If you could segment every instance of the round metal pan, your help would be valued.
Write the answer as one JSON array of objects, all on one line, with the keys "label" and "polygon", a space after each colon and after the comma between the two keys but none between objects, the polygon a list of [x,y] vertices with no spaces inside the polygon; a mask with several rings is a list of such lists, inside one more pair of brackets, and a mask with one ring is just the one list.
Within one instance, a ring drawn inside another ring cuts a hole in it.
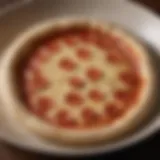
[{"label": "round metal pan", "polygon": [[[103,0],[99,1],[95,0],[50,0],[45,1],[43,0],[28,0],[21,3],[14,4],[5,8],[1,13],[0,20],[0,33],[1,37],[0,42],[0,49],[1,55],[3,55],[3,51],[13,42],[16,37],[26,29],[37,23],[42,22],[47,19],[62,18],[71,18],[69,17],[78,18],[88,18],[97,19],[103,21],[113,22],[120,25],[135,35],[139,37],[141,41],[146,44],[153,62],[157,79],[160,80],[160,66],[159,61],[160,47],[160,43],[159,39],[160,35],[160,21],[157,15],[137,4],[132,2],[117,0]],[[27,131],[18,129],[9,122],[8,122],[6,118],[2,113],[0,121],[0,138],[5,141],[14,145],[27,149],[31,150],[50,154],[67,155],[86,155],[95,154],[114,151],[134,144],[150,136],[156,132],[160,129],[160,108],[159,106],[160,102],[158,97],[160,91],[157,90],[156,102],[154,106],[154,113],[150,116],[148,120],[142,127],[131,134],[122,139],[112,143],[93,146],[80,147],[78,148],[59,145],[54,143],[55,142],[50,143],[36,137]],[[4,107],[1,103],[0,108]],[[158,83],[157,88],[160,86]]]}]

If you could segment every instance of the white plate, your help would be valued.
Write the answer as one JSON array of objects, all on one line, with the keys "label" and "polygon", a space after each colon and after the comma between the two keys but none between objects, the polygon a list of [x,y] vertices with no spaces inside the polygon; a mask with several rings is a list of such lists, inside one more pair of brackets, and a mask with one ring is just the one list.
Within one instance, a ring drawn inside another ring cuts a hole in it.
[{"label": "white plate", "polygon": [[[151,46],[154,50],[150,50],[153,55],[154,59],[159,59],[160,47],[160,43],[159,39],[160,35],[160,21],[156,15],[148,10],[132,2],[116,0],[103,0],[99,1],[95,0],[53,0],[46,0],[48,1],[40,0],[26,0],[25,3],[13,5],[8,7],[4,10],[2,10],[0,20],[0,32],[1,36],[0,45],[0,49],[1,53],[11,44],[15,37],[16,37],[26,29],[31,26],[44,20],[52,18],[71,17],[80,17],[100,19],[102,21],[109,21],[114,22],[123,26],[127,29],[133,33],[137,35],[143,40]],[[120,140],[111,144],[105,144],[97,146],[93,146],[82,148],[68,147],[47,142],[34,136],[28,131],[24,129],[20,130],[18,126],[12,122],[9,122],[9,119],[1,111],[0,132],[0,137],[4,140],[17,146],[31,150],[52,154],[67,155],[77,155],[94,154],[114,151],[133,144],[141,140],[146,138],[157,131],[160,127],[160,118],[158,105],[155,105],[156,111],[154,115],[150,119],[142,128],[131,135],[122,140]],[[160,73],[159,70],[160,66],[157,65],[157,73]],[[4,107],[1,105],[1,109]],[[159,102],[156,103],[160,104]]]}]

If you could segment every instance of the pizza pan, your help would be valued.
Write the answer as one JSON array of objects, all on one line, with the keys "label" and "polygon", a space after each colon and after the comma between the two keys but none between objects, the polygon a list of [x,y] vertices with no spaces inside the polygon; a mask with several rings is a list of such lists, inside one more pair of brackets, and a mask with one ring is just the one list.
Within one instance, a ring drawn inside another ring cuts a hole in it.
[{"label": "pizza pan", "polygon": [[[112,22],[120,25],[138,37],[145,44],[149,51],[150,56],[153,61],[154,71],[155,71],[157,80],[160,81],[160,65],[159,61],[160,47],[160,43],[159,39],[160,35],[160,22],[159,18],[156,14],[141,6],[135,3],[123,0],[103,0],[99,1],[95,0],[49,0],[46,1],[42,0],[27,0],[20,3],[10,5],[4,9],[0,13],[0,33],[2,38],[0,40],[0,47],[1,55],[5,56],[4,52],[7,47],[13,42],[16,37],[28,28],[32,27],[32,25],[42,22],[49,19],[62,18],[66,18],[73,17],[77,19],[81,17],[86,18],[94,18],[103,21]],[[88,155],[102,153],[106,152],[110,152],[130,146],[140,141],[145,139],[155,133],[159,131],[160,127],[160,110],[159,105],[160,103],[158,95],[160,95],[158,88],[160,84],[157,83],[157,93],[155,97],[154,112],[142,127],[138,129],[133,133],[113,143],[104,144],[93,146],[81,147],[77,148],[59,145],[52,143],[47,142],[34,136],[28,130],[18,128],[18,126],[12,124],[12,122],[8,122],[7,117],[0,112],[1,116],[0,123],[0,138],[5,141],[19,147],[38,152],[41,152],[49,154],[68,155]],[[3,104],[1,102],[0,109],[3,109]]]}]

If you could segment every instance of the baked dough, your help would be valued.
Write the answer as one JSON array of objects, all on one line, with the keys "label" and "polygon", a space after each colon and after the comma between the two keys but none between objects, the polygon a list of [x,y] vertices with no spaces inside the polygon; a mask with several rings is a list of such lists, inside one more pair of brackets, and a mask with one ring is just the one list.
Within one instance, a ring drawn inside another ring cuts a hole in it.
[{"label": "baked dough", "polygon": [[[142,45],[131,36],[118,26],[111,24],[103,24],[90,20],[58,20],[54,22],[52,21],[39,24],[20,35],[8,49],[4,54],[2,61],[1,79],[0,88],[5,109],[6,114],[17,123],[31,131],[37,135],[48,139],[52,139],[63,143],[76,144],[82,144],[95,143],[114,139],[138,126],[145,118],[149,113],[152,107],[151,103],[152,99],[154,84],[154,77],[150,61],[147,52]],[[17,59],[24,59],[23,52],[27,53],[30,46],[34,46],[34,42],[36,45],[35,49],[28,60],[22,72],[23,80],[23,86],[20,87],[25,93],[25,97],[28,103],[22,101],[15,90],[15,83],[12,81],[15,74],[13,70],[14,66],[18,61]],[[43,75],[43,77],[36,79],[36,83],[33,84],[33,76],[38,72],[33,72],[38,68],[39,77]],[[43,42],[43,38],[53,34],[48,41]],[[35,85],[38,86],[39,84],[44,86],[39,86],[35,93]],[[47,109],[43,106],[49,106]],[[66,111],[68,116],[66,117]],[[41,41],[41,43],[36,42]]]}]

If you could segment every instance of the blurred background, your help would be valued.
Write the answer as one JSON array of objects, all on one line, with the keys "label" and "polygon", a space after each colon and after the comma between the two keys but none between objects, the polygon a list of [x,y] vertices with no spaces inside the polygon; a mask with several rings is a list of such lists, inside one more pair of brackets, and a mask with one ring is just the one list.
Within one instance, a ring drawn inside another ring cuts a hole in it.
[{"label": "blurred background", "polygon": [[[129,160],[130,159],[142,159],[142,160],[148,157],[150,159],[160,159],[160,152],[159,154],[160,146],[160,133],[157,133],[148,139],[128,149],[126,149],[110,154],[104,155],[106,154],[100,155],[95,156],[97,157],[89,157],[92,159],[108,159],[106,158],[112,159],[116,159],[125,158]],[[3,160],[49,160],[54,159],[58,160],[65,159],[89,159],[88,157],[84,158],[80,157],[76,158],[68,158],[52,157],[43,155],[39,153],[34,153],[27,151],[22,150],[24,149],[19,149],[4,143],[2,140],[0,143],[0,159]],[[150,9],[158,14],[160,14],[160,0],[131,0],[144,5]],[[4,10],[10,4],[18,3],[24,1],[22,0],[0,0],[0,11]],[[28,1],[30,0],[26,0]],[[48,0],[44,0],[46,1]]]}]

